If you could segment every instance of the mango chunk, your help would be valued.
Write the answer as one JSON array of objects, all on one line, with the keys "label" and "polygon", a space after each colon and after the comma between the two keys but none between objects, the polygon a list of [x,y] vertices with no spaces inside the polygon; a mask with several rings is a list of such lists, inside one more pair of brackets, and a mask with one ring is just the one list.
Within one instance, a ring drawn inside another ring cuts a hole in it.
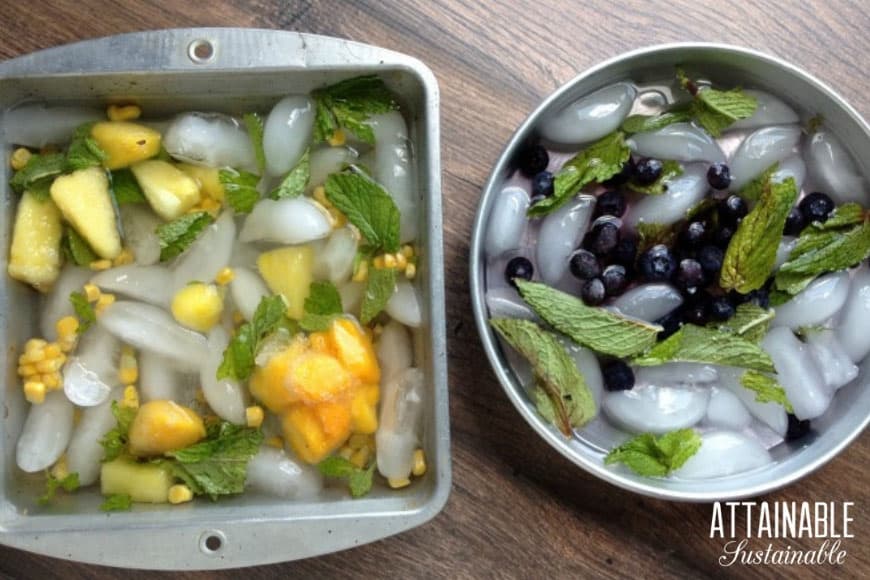
[{"label": "mango chunk", "polygon": [[8,266],[8,272],[11,277],[29,284],[42,291],[48,290],[58,277],[61,263],[60,243],[62,235],[61,214],[53,200],[38,200],[30,192],[25,192],[19,201],[13,233]]},{"label": "mango chunk", "polygon": [[359,387],[356,391],[351,403],[351,415],[352,429],[353,433],[370,434],[375,433],[378,427],[377,406],[379,399],[380,390],[378,384],[370,384]]},{"label": "mango chunk", "polygon": [[333,321],[327,333],[327,342],[331,350],[347,370],[361,381],[367,383],[378,383],[380,379],[380,371],[373,345],[356,322],[348,318],[338,318]]},{"label": "mango chunk", "polygon": [[159,160],[150,160],[135,164],[130,168],[149,203],[158,215],[168,221],[178,218],[199,202],[201,198],[199,187],[195,180],[168,162]]},{"label": "mango chunk", "polygon": [[102,496],[107,496],[117,494],[125,494],[130,496],[134,502],[147,503],[167,503],[170,488],[173,484],[174,480],[167,467],[152,463],[139,463],[126,458],[120,457],[112,461],[102,464],[100,478]]},{"label": "mango chunk", "polygon": [[113,204],[109,190],[109,182],[103,167],[89,167],[56,178],[49,189],[51,197],[61,211],[64,217],[100,257],[107,259],[115,259],[120,253],[122,248]]},{"label": "mango chunk", "polygon": [[108,157],[104,163],[105,167],[111,170],[123,168],[155,156],[159,153],[161,144],[161,137],[160,133],[148,127],[139,124],[123,121],[106,121],[93,124],[91,135]]},{"label": "mango chunk", "polygon": [[179,169],[192,178],[197,182],[203,195],[223,204],[225,197],[225,192],[224,187],[219,178],[219,168],[201,166],[185,163],[180,163],[176,165]]},{"label": "mango chunk", "polygon": [[139,409],[129,431],[129,452],[137,456],[148,456],[159,455],[195,444],[207,435],[202,419],[191,409],[168,400],[155,400],[144,404]]},{"label": "mango chunk", "polygon": [[301,319],[304,313],[304,302],[308,295],[312,279],[313,257],[313,249],[307,245],[296,246],[282,248],[262,253],[259,257],[257,263],[260,272],[270,290],[274,293],[283,295],[287,304],[287,316],[294,319]]},{"label": "mango chunk", "polygon": [[223,299],[216,286],[197,282],[189,284],[178,291],[173,298],[171,305],[171,310],[174,317],[179,323],[188,328],[205,333],[217,324],[223,311]]},{"label": "mango chunk", "polygon": [[324,402],[316,405],[294,404],[284,413],[282,423],[284,437],[299,458],[308,463],[317,463],[334,451],[351,435],[351,416],[349,406],[345,403]]}]

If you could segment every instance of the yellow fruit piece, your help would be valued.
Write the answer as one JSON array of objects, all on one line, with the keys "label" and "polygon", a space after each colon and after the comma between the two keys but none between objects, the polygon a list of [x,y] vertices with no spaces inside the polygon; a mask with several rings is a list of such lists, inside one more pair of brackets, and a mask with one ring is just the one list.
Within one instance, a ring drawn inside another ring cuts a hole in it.
[{"label": "yellow fruit piece", "polygon": [[192,283],[180,289],[175,295],[172,301],[171,308],[174,317],[183,326],[201,332],[206,332],[219,322],[223,309],[223,299],[216,286],[202,283]]},{"label": "yellow fruit piece", "polygon": [[107,109],[107,118],[111,121],[131,121],[139,118],[142,112],[140,107],[135,105],[110,105]]},{"label": "yellow fruit piece", "polygon": [[223,184],[220,181],[218,168],[200,166],[186,163],[178,163],[176,167],[195,180],[198,184],[203,195],[223,204],[225,197],[225,192]]},{"label": "yellow fruit piece", "polygon": [[89,266],[90,269],[96,271],[102,271],[110,269],[112,266],[112,261],[107,259],[102,259],[100,260],[96,260],[90,263]]},{"label": "yellow fruit piece", "polygon": [[282,424],[284,436],[298,457],[309,464],[317,463],[338,448],[350,435],[351,426],[350,413],[345,403],[321,403],[317,405],[294,404],[284,414]]},{"label": "yellow fruit piece", "polygon": [[388,485],[393,489],[399,489],[410,485],[410,478],[388,478]]},{"label": "yellow fruit piece", "polygon": [[366,434],[373,434],[377,430],[378,424],[377,405],[379,398],[379,388],[377,384],[360,386],[355,392],[355,394],[351,402],[351,413],[352,429],[355,433]]},{"label": "yellow fruit piece", "polygon": [[179,484],[171,486],[168,492],[168,501],[172,504],[178,504],[187,502],[193,500],[193,494],[191,489],[187,485]]},{"label": "yellow fruit piece", "polygon": [[173,478],[169,471],[166,467],[153,463],[140,463],[121,457],[110,462],[103,463],[101,467],[101,493],[105,496],[120,494],[125,494],[130,496],[134,502],[147,503],[167,503],[169,491],[173,484]]},{"label": "yellow fruit piece", "polygon": [[248,427],[254,428],[258,428],[262,425],[264,418],[264,413],[262,407],[255,405],[246,408],[246,423]]},{"label": "yellow fruit piece", "polygon": [[100,257],[111,260],[121,253],[121,242],[116,223],[116,217],[109,189],[109,184],[105,170],[99,167],[89,167],[56,178],[50,188],[51,197],[60,209],[64,217],[87,241],[91,247]]},{"label": "yellow fruit piece", "polygon": [[275,435],[265,440],[265,444],[271,447],[276,448],[283,449],[284,445],[284,441],[282,437]]},{"label": "yellow fruit piece", "polygon": [[116,267],[123,265],[128,265],[134,263],[135,257],[131,249],[127,248],[123,248],[121,252],[113,261],[112,265]]},{"label": "yellow fruit piece", "polygon": [[199,186],[195,180],[169,162],[158,160],[150,160],[135,164],[131,169],[146,198],[151,206],[159,216],[168,221],[176,219],[182,215],[189,209],[200,202],[201,196]]},{"label": "yellow fruit piece", "polygon": [[191,409],[167,400],[155,400],[141,405],[129,431],[129,452],[137,456],[152,456],[187,447],[203,439],[207,435],[202,419]]},{"label": "yellow fruit piece", "polygon": [[25,192],[19,201],[13,233],[8,266],[8,273],[13,278],[32,285],[42,291],[48,290],[59,275],[61,259],[60,244],[62,234],[61,213],[55,203],[50,200],[39,201],[30,192]]},{"label": "yellow fruit piece", "polygon": [[331,147],[340,147],[345,145],[346,141],[346,135],[343,130],[337,128],[327,140]]},{"label": "yellow fruit piece", "polygon": [[24,386],[24,393],[27,401],[33,404],[41,404],[44,402],[46,393],[46,386],[43,382],[35,381],[27,381]]},{"label": "yellow fruit piece", "polygon": [[10,158],[10,164],[13,170],[18,171],[24,168],[30,160],[33,154],[27,149],[22,147],[14,150]]},{"label": "yellow fruit piece", "polygon": [[327,341],[330,349],[341,362],[346,369],[364,383],[378,383],[380,379],[380,371],[373,345],[356,322],[348,318],[337,318],[331,325],[327,334]]},{"label": "yellow fruit piece", "polygon": [[414,451],[413,460],[412,474],[417,477],[419,477],[425,474],[427,470],[427,465],[424,452],[421,448]]},{"label": "yellow fruit piece", "polygon": [[365,468],[370,458],[371,452],[368,448],[361,448],[352,453],[351,457],[349,459],[354,466],[360,469]]},{"label": "yellow fruit piece", "polygon": [[101,294],[101,290],[94,284],[88,283],[83,286],[84,293],[88,302],[96,302],[100,298]]},{"label": "yellow fruit piece", "polygon": [[288,306],[287,315],[294,319],[300,319],[304,313],[304,302],[308,295],[312,279],[313,251],[311,247],[307,245],[281,248],[263,253],[259,257],[257,263],[259,270],[270,290],[274,293],[283,295]]},{"label": "yellow fruit piece", "polygon": [[232,282],[235,277],[235,274],[232,268],[226,267],[219,271],[215,278],[216,283],[222,286],[225,286]]},{"label": "yellow fruit piece", "polygon": [[70,315],[71,316],[66,316],[58,320],[56,324],[56,331],[60,339],[66,339],[72,337],[74,337],[79,327],[79,322],[77,318]]},{"label": "yellow fruit piece", "polygon": [[133,408],[138,408],[140,403],[138,391],[134,385],[129,385],[125,387],[121,404],[122,407]]},{"label": "yellow fruit piece", "polygon": [[91,135],[103,151],[108,155],[104,163],[105,167],[111,170],[120,169],[150,158],[158,154],[161,146],[161,137],[160,133],[146,126],[125,121],[107,121],[95,123],[91,130]]}]

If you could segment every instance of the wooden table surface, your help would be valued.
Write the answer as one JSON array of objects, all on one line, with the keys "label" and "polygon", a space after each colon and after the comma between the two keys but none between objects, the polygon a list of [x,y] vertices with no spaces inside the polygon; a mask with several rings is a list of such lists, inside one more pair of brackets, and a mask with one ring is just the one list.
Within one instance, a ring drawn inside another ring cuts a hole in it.
[{"label": "wooden table surface", "polygon": [[[845,541],[848,555],[842,567],[720,567],[717,562],[723,540],[708,539],[711,506],[671,503],[639,497],[601,482],[575,467],[536,437],[507,400],[487,364],[472,320],[467,281],[467,257],[472,220],[487,173],[516,126],[551,91],[586,68],[629,49],[656,43],[693,40],[727,42],[770,52],[799,65],[836,88],[864,117],[870,115],[870,96],[867,92],[870,17],[864,0],[772,1],[671,0],[664,2],[589,0],[582,2],[551,0],[497,2],[461,1],[272,1],[161,2],[58,0],[12,0],[0,11],[0,59],[72,41],[136,30],[194,26],[236,26],[276,28],[339,36],[394,49],[423,59],[439,78],[442,100],[443,182],[454,491],[444,511],[433,521],[406,534],[330,556],[245,570],[247,578],[312,577],[599,577],[618,578],[788,576],[856,578],[870,576],[870,487],[867,483],[870,439],[866,434],[819,472],[784,490],[760,499],[798,501],[853,501],[854,539]],[[147,578],[157,574],[74,564],[0,547],[0,573],[14,577]],[[236,578],[242,572],[186,573],[189,578]],[[815,540],[797,540],[793,545],[814,548]]]}]

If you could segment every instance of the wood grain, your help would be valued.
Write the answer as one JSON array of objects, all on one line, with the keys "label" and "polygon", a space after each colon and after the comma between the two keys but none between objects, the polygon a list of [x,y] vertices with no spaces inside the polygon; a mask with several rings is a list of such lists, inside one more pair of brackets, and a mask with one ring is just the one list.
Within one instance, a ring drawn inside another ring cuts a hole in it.
[{"label": "wood grain", "polygon": [[[632,48],[657,43],[693,40],[728,42],[767,51],[798,64],[836,88],[862,115],[870,114],[867,90],[870,18],[865,0],[766,1],[671,0],[666,2],[588,0],[582,3],[553,0],[490,2],[455,0],[280,2],[256,1],[176,2],[29,0],[7,3],[3,10],[0,58],[9,58],[66,42],[142,29],[195,26],[251,26],[288,29],[345,37],[398,50],[422,58],[437,74],[442,92],[445,251],[448,306],[454,489],[444,512],[427,525],[400,536],[338,554],[304,561],[228,572],[180,574],[186,578],[355,577],[561,577],[642,578],[752,577],[861,578],[870,574],[867,467],[870,462],[870,439],[865,435],[819,472],[784,490],[759,499],[795,501],[853,501],[855,539],[847,541],[848,557],[842,567],[721,567],[716,563],[723,541],[708,539],[711,506],[662,502],[639,497],[603,483],[574,467],[534,435],[508,402],[484,360],[471,317],[467,279],[468,239],[482,185],[507,139],[529,111],[551,91],[587,67]],[[152,578],[158,574],[73,564],[0,547],[0,574],[18,578]],[[794,546],[815,547],[814,540],[796,540]]]}]

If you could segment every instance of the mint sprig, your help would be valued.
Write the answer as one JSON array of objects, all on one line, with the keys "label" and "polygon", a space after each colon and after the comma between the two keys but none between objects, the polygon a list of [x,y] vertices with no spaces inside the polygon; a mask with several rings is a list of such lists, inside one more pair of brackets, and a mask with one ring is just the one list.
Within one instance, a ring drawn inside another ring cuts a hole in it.
[{"label": "mint sprig", "polygon": [[681,429],[658,436],[648,433],[638,435],[621,445],[613,449],[604,459],[605,466],[617,463],[622,463],[639,475],[647,477],[663,477],[682,466],[692,456],[700,449],[702,442],[700,435],[692,429]]},{"label": "mint sprig", "polygon": [[264,127],[264,122],[262,118],[258,113],[251,112],[243,115],[243,121],[252,144],[258,169],[261,174],[265,171],[265,167],[266,161],[263,143]]},{"label": "mint sprig", "polygon": [[742,188],[739,193],[740,197],[750,202],[756,202],[761,196],[765,188],[770,181],[772,177],[779,169],[779,163],[777,162],[770,166],[760,175],[751,181]]},{"label": "mint sprig", "polygon": [[362,175],[351,173],[335,173],[328,176],[325,185],[325,193],[328,200],[346,216],[348,220],[358,229],[374,252],[381,250],[392,253],[399,249],[399,233],[400,213],[395,203],[388,193],[377,183]]},{"label": "mint sprig", "polygon": [[755,113],[758,104],[756,98],[746,94],[739,88],[723,91],[704,86],[700,86],[686,75],[684,70],[677,68],[677,77],[682,87],[692,95],[694,99],[690,108],[692,118],[714,137],[719,137],[723,131],[738,120],[749,118]]},{"label": "mint sprig", "polygon": [[374,470],[376,465],[374,461],[366,468],[359,468],[345,458],[338,456],[329,456],[316,465],[323,476],[340,479],[345,479],[348,483],[349,490],[352,498],[356,499],[367,495],[370,491],[372,487]]},{"label": "mint sprig", "polygon": [[788,400],[784,388],[772,377],[768,375],[754,371],[747,371],[741,376],[740,381],[742,386],[756,393],[755,401],[762,403],[772,402],[782,405],[788,413],[793,413],[794,409]]},{"label": "mint sprig", "polygon": [[62,242],[62,249],[67,259],[73,262],[77,265],[87,267],[92,262],[99,258],[85,239],[72,227],[67,227]]},{"label": "mint sprig", "polygon": [[775,315],[775,311],[771,309],[766,309],[751,303],[745,303],[738,306],[733,317],[726,321],[709,323],[707,327],[734,334],[757,345],[764,337]]},{"label": "mint sprig", "polygon": [[362,300],[360,314],[360,320],[363,324],[367,324],[377,316],[386,306],[396,289],[396,270],[387,268],[382,269],[370,268],[368,271],[368,276],[365,289]]},{"label": "mint sprig", "polygon": [[217,370],[216,375],[217,379],[229,378],[239,380],[247,380],[253,371],[257,350],[265,337],[276,330],[284,324],[286,319],[286,304],[282,296],[275,295],[262,298],[251,321],[241,325],[224,351],[222,361]]},{"label": "mint sprig", "polygon": [[361,140],[369,144],[375,144],[374,132],[368,122],[372,115],[385,113],[398,108],[398,104],[382,80],[375,75],[366,75],[345,80],[330,86],[311,92],[315,103],[314,142],[326,141],[339,129],[347,129]]},{"label": "mint sprig", "polygon": [[672,335],[656,345],[647,352],[634,359],[631,363],[638,366],[656,366],[671,362],[686,362],[735,366],[765,372],[775,372],[773,362],[769,355],[755,343],[733,333],[687,324]]},{"label": "mint sprig", "polygon": [[66,159],[66,170],[73,171],[100,165],[108,159],[108,155],[102,150],[97,142],[91,135],[91,129],[95,123],[87,123],[78,127],[73,134],[72,140],[67,150]]},{"label": "mint sprig", "polygon": [[96,312],[83,293],[74,291],[69,296],[69,300],[75,313],[79,320],[79,325],[77,330],[77,334],[82,334],[96,322]]},{"label": "mint sprig", "polygon": [[112,401],[111,405],[111,409],[116,422],[116,426],[107,432],[100,441],[104,454],[102,461],[105,462],[112,461],[124,453],[128,442],[128,435],[130,427],[137,414],[137,408],[122,406],[116,401]]},{"label": "mint sprig", "polygon": [[110,172],[110,176],[111,190],[117,204],[122,205],[132,203],[146,203],[147,200],[133,173],[128,169],[121,169]]},{"label": "mint sprig", "polygon": [[127,494],[114,494],[107,496],[100,506],[100,510],[105,512],[128,511],[132,508],[133,501],[131,496]]},{"label": "mint sprig", "polygon": [[656,131],[675,123],[691,121],[692,117],[691,111],[691,107],[683,104],[674,107],[662,113],[655,115],[631,115],[624,120],[621,126],[621,130],[628,134],[650,132]]},{"label": "mint sprig", "polygon": [[62,489],[67,492],[70,493],[76,490],[80,487],[79,477],[78,473],[73,472],[60,479],[56,478],[50,473],[46,473],[46,488],[45,493],[41,496],[37,500],[40,505],[47,505],[54,501],[56,495],[58,490]]},{"label": "mint sprig", "polygon": [[307,332],[326,331],[335,317],[343,314],[343,310],[340,295],[335,285],[328,281],[311,283],[308,296],[304,302],[304,314],[298,325]]},{"label": "mint sprig", "polygon": [[226,202],[238,214],[249,213],[260,198],[260,194],[257,188],[260,178],[258,175],[242,170],[238,170],[231,168],[224,168],[219,171],[219,180],[224,189]]},{"label": "mint sprig", "polygon": [[275,200],[293,198],[297,197],[303,194],[310,178],[310,158],[309,151],[307,148],[302,157],[295,167],[287,174],[277,188],[270,192],[269,197]]},{"label": "mint sprig", "polygon": [[658,179],[651,184],[645,185],[638,184],[635,179],[629,180],[627,187],[631,190],[640,193],[650,195],[662,195],[667,191],[668,183],[675,178],[683,174],[683,168],[678,162],[671,160],[665,160],[662,165],[662,171]]},{"label": "mint sprig", "polygon": [[197,238],[206,227],[213,223],[214,219],[208,212],[201,211],[187,214],[170,222],[162,224],[156,228],[156,233],[159,239],[161,248],[160,261],[165,262],[183,253]]},{"label": "mint sprig", "polygon": [[10,180],[10,185],[15,192],[20,194],[27,190],[41,201],[49,199],[49,189],[53,179],[64,171],[66,162],[64,154],[58,153],[51,154],[36,154],[31,156],[24,168],[17,171]]}]

